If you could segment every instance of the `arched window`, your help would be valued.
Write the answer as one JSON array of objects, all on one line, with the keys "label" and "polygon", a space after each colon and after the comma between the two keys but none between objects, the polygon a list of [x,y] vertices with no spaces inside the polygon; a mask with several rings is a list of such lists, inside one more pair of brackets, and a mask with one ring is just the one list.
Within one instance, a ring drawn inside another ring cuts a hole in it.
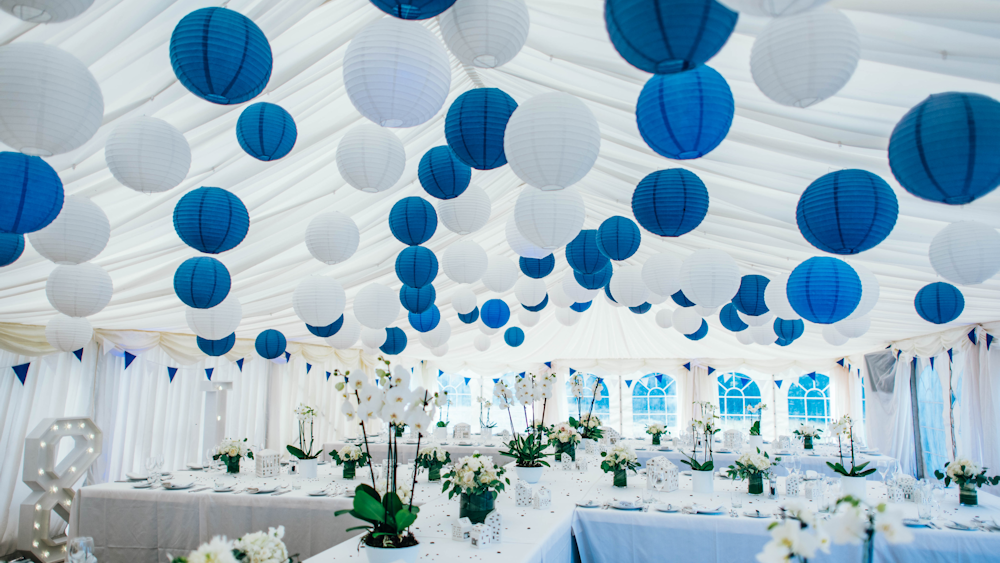
[{"label": "arched window", "polygon": [[464,376],[457,374],[441,373],[438,378],[439,388],[448,392],[450,405],[442,406],[439,410],[439,419],[450,423],[467,422],[475,429],[479,427],[478,414],[478,405],[474,410],[471,389]]},{"label": "arched window", "polygon": [[758,385],[742,373],[730,373],[718,376],[718,389],[720,405],[719,414],[723,428],[742,428],[749,425],[750,416],[746,411],[746,407],[755,405],[761,402],[761,395]]},{"label": "arched window", "polygon": [[806,423],[818,426],[825,426],[830,422],[829,376],[817,373],[800,376],[798,380],[791,383],[788,389],[788,406],[790,429],[794,430],[800,425]]},{"label": "arched window", "polygon": [[597,377],[592,375],[577,372],[573,374],[585,378],[583,394],[579,401],[572,393],[572,383],[568,379],[566,385],[566,392],[569,416],[576,418],[591,411],[591,403],[593,399],[593,414],[599,417],[604,425],[608,424],[610,417],[610,403],[608,389],[604,381],[602,380],[598,397],[594,400],[593,390]]},{"label": "arched window", "polygon": [[676,431],[679,423],[678,416],[677,386],[675,381],[671,376],[657,373],[651,373],[634,382],[632,389],[633,421],[637,433],[652,423],[661,423],[671,431]]},{"label": "arched window", "polygon": [[932,367],[928,365],[923,370],[917,379],[917,386],[916,393],[918,401],[918,409],[921,443],[925,470],[925,474],[932,475],[935,469],[944,471],[944,464],[949,461],[946,443],[945,418],[945,397],[938,372]]}]

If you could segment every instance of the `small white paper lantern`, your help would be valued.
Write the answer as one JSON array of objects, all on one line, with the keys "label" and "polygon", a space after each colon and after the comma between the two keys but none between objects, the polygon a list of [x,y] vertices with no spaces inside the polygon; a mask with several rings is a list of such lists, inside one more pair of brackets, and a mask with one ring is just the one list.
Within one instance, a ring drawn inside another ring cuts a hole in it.
[{"label": "small white paper lantern", "polygon": [[332,336],[324,338],[327,344],[336,349],[344,350],[352,348],[358,341],[362,327],[353,314],[348,312],[344,314],[344,321],[339,331]]},{"label": "small white paper lantern", "polygon": [[93,330],[89,321],[85,318],[70,317],[59,313],[47,323],[45,330],[45,336],[48,343],[59,351],[68,352],[79,350],[89,343],[93,336]]},{"label": "small white paper lantern", "polygon": [[780,318],[786,320],[797,320],[802,318],[796,313],[788,301],[786,291],[788,275],[785,275],[775,276],[767,285],[764,293],[765,303],[771,313]]},{"label": "small white paper lantern", "polygon": [[848,338],[857,338],[862,336],[870,330],[871,320],[869,316],[865,315],[852,319],[847,319],[834,323],[833,325],[839,333]]},{"label": "small white paper lantern", "polygon": [[515,489],[515,498],[516,506],[521,507],[530,507],[533,503],[534,492],[532,486],[522,480],[518,480]]},{"label": "small white paper lantern", "polygon": [[385,17],[370,24],[357,33],[350,42],[344,56],[343,69],[345,90],[354,106],[364,116],[382,127],[412,127],[427,122],[443,107],[451,85],[451,68],[447,51],[439,39],[424,26],[393,17]]},{"label": "small white paper lantern", "polygon": [[516,56],[526,42],[530,24],[529,12],[524,0],[460,0],[438,17],[443,38],[450,51],[465,65],[481,68],[496,68],[508,62]]},{"label": "small white paper lantern", "polygon": [[473,526],[469,518],[462,518],[454,521],[452,525],[452,537],[453,541],[464,541],[470,538],[471,531]]},{"label": "small white paper lantern", "polygon": [[445,274],[454,282],[470,284],[480,280],[486,272],[489,266],[489,258],[480,245],[471,240],[460,240],[447,247],[442,255],[441,266]]},{"label": "small white paper lantern", "polygon": [[547,288],[544,280],[526,277],[522,277],[514,284],[514,294],[519,303],[525,306],[533,307],[539,305],[545,298],[547,292]]},{"label": "small white paper lantern", "polygon": [[476,323],[476,325],[482,334],[488,336],[492,336],[498,333],[501,330],[498,328],[492,328],[484,324],[481,317]]},{"label": "small white paper lantern", "polygon": [[744,345],[749,345],[755,343],[752,336],[748,329],[743,331],[735,333],[735,336],[740,343]]},{"label": "small white paper lantern", "polygon": [[305,237],[306,246],[312,256],[321,262],[332,265],[346,261],[356,252],[360,241],[360,234],[357,225],[352,218],[337,211],[328,211],[315,216],[310,222],[306,230]]},{"label": "small white paper lantern", "polygon": [[743,322],[752,327],[762,326],[766,324],[773,325],[773,321],[776,315],[770,310],[768,312],[757,316],[747,315],[739,311],[737,311],[738,316]]},{"label": "small white paper lantern", "polygon": [[101,253],[109,241],[111,228],[109,220],[103,210],[96,204],[83,196],[66,196],[62,209],[56,219],[42,229],[28,234],[32,247],[47,259],[57,264],[77,264],[91,260]]},{"label": "small white paper lantern", "polygon": [[445,342],[445,344],[437,348],[432,349],[431,352],[435,357],[442,357],[446,355],[449,350],[449,344]]},{"label": "small white paper lantern", "polygon": [[719,2],[734,11],[749,15],[768,17],[781,17],[794,15],[818,7],[830,1],[828,0],[719,0]]},{"label": "small white paper lantern", "polygon": [[558,322],[563,325],[569,327],[575,325],[583,314],[581,313],[569,308],[556,308],[556,313],[555,315]]},{"label": "small white paper lantern", "polygon": [[655,319],[658,326],[665,329],[671,328],[673,325],[672,314],[673,316],[673,311],[666,309],[662,309],[657,312]]},{"label": "small white paper lantern", "polygon": [[650,291],[664,297],[668,297],[680,290],[680,270],[682,266],[682,259],[670,253],[664,252],[649,257],[642,267],[642,273],[643,281]]},{"label": "small white paper lantern", "polygon": [[831,324],[823,327],[822,334],[825,341],[829,344],[835,346],[840,346],[848,342],[849,338],[837,330],[835,326]]},{"label": "small white paper lantern", "polygon": [[862,287],[862,294],[861,299],[858,305],[855,309],[845,320],[852,320],[867,315],[876,305],[878,301],[880,293],[880,284],[874,274],[867,268],[859,264],[850,264],[859,277]]},{"label": "small white paper lantern", "polygon": [[83,63],[68,53],[52,45],[29,42],[18,42],[0,46],[0,141],[26,155],[49,156],[68,152],[81,146],[93,137],[103,120],[104,106],[101,89],[95,78]]},{"label": "small white paper lantern", "polygon": [[[311,276],[301,281],[293,292],[293,308],[297,316],[305,323],[317,327],[325,327],[337,321],[343,313],[346,305],[346,294],[341,284],[335,278],[324,276]],[[395,301],[398,314],[398,296]],[[385,324],[391,323],[395,318],[395,313],[392,319]]]},{"label": "small white paper lantern", "polygon": [[672,325],[679,333],[687,335],[697,332],[700,328],[703,320],[691,307],[679,307],[673,311],[671,318]]},{"label": "small white paper lantern", "polygon": [[449,230],[461,235],[469,234],[477,231],[486,225],[490,217],[492,208],[490,198],[483,189],[475,185],[470,184],[464,192],[458,196],[451,199],[437,201],[437,212],[438,220]]},{"label": "small white paper lantern", "polygon": [[693,308],[697,314],[703,318],[707,318],[712,316],[718,311],[718,307],[703,307],[699,305],[693,306]]},{"label": "small white paper lantern", "polygon": [[935,271],[949,282],[960,285],[974,285],[982,283],[995,275],[1000,268],[1000,236],[995,229],[985,224],[973,221],[961,221],[949,224],[933,238],[929,250],[930,262]]},{"label": "small white paper lantern", "polygon": [[266,449],[255,453],[254,459],[255,465],[255,473],[256,477],[260,478],[277,477],[280,473],[280,460],[281,454],[273,450]]},{"label": "small white paper lantern", "polygon": [[823,7],[795,15],[771,20],[756,39],[751,50],[750,66],[754,81],[767,97],[783,105],[805,108],[833,96],[849,81],[857,66],[861,52],[861,42],[858,32],[847,16],[835,9]]},{"label": "small white paper lantern", "polygon": [[540,312],[526,310],[522,308],[518,313],[518,318],[519,324],[525,327],[532,327],[538,324],[540,317]]},{"label": "small white paper lantern", "polygon": [[363,328],[360,335],[362,344],[365,347],[371,349],[377,349],[383,345],[387,338],[387,332],[385,329]]},{"label": "small white paper lantern", "polygon": [[[538,95],[519,105],[508,122],[504,137],[504,151],[511,169],[522,181],[541,190],[559,190],[573,185],[585,177],[596,161],[600,148],[600,130],[595,116],[585,104],[574,96],[563,92],[552,92]],[[532,240],[530,235],[522,228],[522,232]]]},{"label": "small white paper lantern", "polygon": [[643,280],[642,267],[632,265],[620,266],[615,270],[610,283],[610,291],[616,301],[620,304],[627,307],[636,307],[646,302],[649,291]]},{"label": "small white paper lantern", "polygon": [[406,161],[405,149],[400,139],[391,131],[370,123],[354,126],[339,142],[336,153],[337,167],[343,179],[354,188],[367,193],[379,193],[390,189],[398,182],[404,172]]},{"label": "small white paper lantern", "polygon": [[552,252],[541,248],[532,243],[520,233],[516,225],[515,217],[511,217],[506,224],[505,229],[505,233],[508,244],[514,253],[521,257],[538,259],[543,258]]},{"label": "small white paper lantern", "polygon": [[[658,305],[666,302],[670,297],[654,293],[655,292],[650,291],[647,296],[646,302],[653,305]],[[643,277],[644,281],[645,281],[645,276]]]},{"label": "small white paper lantern", "polygon": [[522,190],[515,204],[514,217],[518,231],[533,245],[550,252],[565,245],[574,239],[582,229],[586,216],[583,198],[574,187],[556,191],[544,191],[527,186]]},{"label": "small white paper lantern", "polygon": [[142,193],[160,193],[178,186],[186,177],[190,169],[192,157],[189,143],[181,132],[165,121],[147,116],[139,116],[122,122],[109,134],[105,147],[105,161],[116,180],[127,187]]},{"label": "small white paper lantern", "polygon": [[242,306],[238,298],[230,291],[226,298],[219,304],[214,307],[205,309],[186,307],[185,313],[188,326],[196,335],[209,340],[219,340],[227,337],[237,329],[242,319]]},{"label": "small white paper lantern", "polygon": [[485,352],[490,348],[491,342],[490,337],[484,334],[480,334],[475,337],[474,341],[474,345],[476,349],[480,352]]},{"label": "small white paper lantern", "polygon": [[399,313],[400,304],[397,293],[385,286],[377,283],[372,283],[360,290],[354,298],[353,307],[355,316],[362,326],[370,328],[384,329],[394,322]]},{"label": "small white paper lantern", "polygon": [[482,281],[488,290],[499,293],[503,293],[512,289],[517,281],[519,270],[518,266],[513,261],[506,257],[502,256],[490,256],[488,259],[488,265],[486,270],[482,277]]},{"label": "small white paper lantern", "polygon": [[567,270],[562,279],[561,284],[564,293],[577,303],[582,303],[592,301],[602,290],[592,290],[582,287],[576,280],[572,270]]},{"label": "small white paper lantern", "polygon": [[766,324],[750,327],[745,331],[748,332],[755,343],[761,345],[768,345],[773,344],[777,341],[778,337],[773,328],[773,323],[766,323]]},{"label": "small white paper lantern", "polygon": [[477,297],[473,290],[466,286],[457,288],[452,297],[451,303],[456,312],[460,314],[470,314],[477,306]]},{"label": "small white paper lantern", "polygon": [[74,18],[85,11],[92,5],[94,0],[0,0],[0,9],[24,21],[32,23],[55,23],[64,21]]},{"label": "small white paper lantern", "polygon": [[561,283],[558,283],[548,290],[549,301],[555,306],[559,308],[566,308],[572,306],[576,301],[566,293]]},{"label": "small white paper lantern", "polygon": [[680,273],[681,290],[688,299],[696,304],[706,307],[716,307],[728,302],[733,298],[739,289],[741,281],[739,267],[733,258],[722,250],[704,249],[693,252],[683,263]]},{"label": "small white paper lantern", "polygon": [[452,331],[450,323],[446,319],[442,318],[438,324],[434,329],[419,334],[422,343],[429,349],[433,349],[438,348],[447,344],[451,336]]},{"label": "small white paper lantern", "polygon": [[50,274],[46,283],[46,296],[51,304],[57,311],[72,317],[87,317],[100,312],[110,301],[113,291],[113,284],[110,275],[101,267],[91,262],[75,265],[59,265]]}]

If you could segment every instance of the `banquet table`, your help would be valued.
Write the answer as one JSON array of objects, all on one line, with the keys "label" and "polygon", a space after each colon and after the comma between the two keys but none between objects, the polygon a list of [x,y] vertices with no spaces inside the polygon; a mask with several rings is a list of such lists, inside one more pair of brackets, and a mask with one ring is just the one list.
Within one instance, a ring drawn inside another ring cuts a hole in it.
[{"label": "banquet table", "polygon": [[[499,465],[505,465],[515,460],[499,453],[502,448],[502,440],[498,435],[485,444],[479,443],[479,436],[474,436],[470,440],[461,442],[469,445],[459,445],[458,441],[450,439],[444,443],[434,440],[422,440],[420,445],[421,449],[432,446],[440,447],[451,453],[452,460],[456,461],[463,457],[469,456],[478,451],[481,455],[493,457],[495,463]],[[416,456],[416,440],[405,438],[399,444],[399,459],[403,464]],[[379,463],[386,458],[388,447],[387,442],[373,443],[369,442],[368,447],[375,462]],[[339,450],[347,444],[346,442],[323,443],[322,460],[327,461],[331,460],[329,452],[333,450]],[[364,449],[364,443],[356,444]]]}]

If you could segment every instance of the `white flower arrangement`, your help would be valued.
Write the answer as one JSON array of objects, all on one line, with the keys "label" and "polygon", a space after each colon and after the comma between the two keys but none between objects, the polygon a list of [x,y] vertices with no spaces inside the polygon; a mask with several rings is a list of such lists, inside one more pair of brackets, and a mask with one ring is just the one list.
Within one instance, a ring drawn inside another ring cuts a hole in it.
[{"label": "white flower arrangement", "polygon": [[449,499],[458,494],[478,495],[491,491],[497,492],[502,491],[509,480],[505,478],[501,481],[505,469],[495,465],[490,457],[483,457],[477,451],[471,456],[462,457],[445,476],[444,490],[451,488]]},{"label": "white flower arrangement", "polygon": [[772,466],[771,459],[758,451],[753,452],[749,451],[745,451],[737,458],[736,463],[741,464],[749,468],[754,469],[759,473],[767,472]]},{"label": "white flower arrangement", "polygon": [[970,460],[963,458],[959,458],[948,464],[946,470],[946,474],[954,481],[965,480],[974,477],[980,473],[981,469],[978,465]]},{"label": "white flower arrangement", "polygon": [[187,557],[171,558],[168,554],[168,558],[175,562],[179,559],[187,563],[238,563],[232,551],[233,547],[232,543],[226,540],[225,536],[215,536],[208,542],[199,546],[196,550],[192,551]]},{"label": "white flower arrangement", "polygon": [[666,432],[664,425],[660,423],[653,423],[647,426],[646,433],[650,435],[655,435],[662,434]]},{"label": "white flower arrangement", "polygon": [[228,438],[224,438],[216,448],[214,449],[213,454],[219,456],[224,455],[232,458],[235,457],[246,457],[249,451],[245,440],[239,440]]},{"label": "white flower arrangement", "polygon": [[554,425],[554,426],[549,434],[550,441],[554,442],[558,442],[562,444],[575,444],[581,441],[580,435],[574,427],[568,422],[564,422]]},{"label": "white flower arrangement", "polygon": [[357,461],[362,457],[363,453],[361,449],[356,445],[346,445],[338,451],[338,455],[342,460],[351,461]]},{"label": "white flower arrangement", "polygon": [[430,464],[443,464],[450,461],[450,452],[442,448],[435,446],[422,448],[416,456],[416,462],[426,467]]},{"label": "white flower arrangement", "polygon": [[313,421],[316,417],[317,413],[313,408],[306,405],[301,402],[298,407],[294,411],[294,413],[300,422],[309,422]]},{"label": "white flower arrangement", "polygon": [[505,411],[515,404],[515,397],[514,393],[506,383],[502,381],[498,381],[495,385],[493,391],[493,397],[497,400],[498,406]]},{"label": "white flower arrangement", "polygon": [[802,424],[798,429],[794,431],[795,435],[806,437],[811,437],[815,438],[819,436],[822,431],[816,427],[810,424]]},{"label": "white flower arrangement", "polygon": [[602,421],[598,416],[591,414],[581,415],[580,420],[581,426],[587,428],[597,428],[602,426]]},{"label": "white flower arrangement", "polygon": [[[410,485],[404,480],[396,482],[395,492],[403,504],[409,503],[412,496],[412,490]],[[384,497],[389,489],[388,484],[388,474],[385,479],[378,480],[375,489],[380,496]]]},{"label": "white flower arrangement", "polygon": [[314,441],[314,422],[317,415],[316,411],[311,407],[301,403],[294,411],[298,421],[298,446],[287,445],[286,448],[291,455],[299,459],[314,459],[318,457],[321,451],[313,451]]},{"label": "white flower arrangement", "polygon": [[767,409],[767,405],[764,403],[758,403],[754,405],[746,405],[746,412],[750,414],[756,414],[762,411]]},{"label": "white flower arrangement", "polygon": [[638,460],[637,456],[631,448],[621,441],[613,446],[604,456],[604,460],[614,467],[624,467],[638,464]]},{"label": "white flower arrangement", "polygon": [[233,549],[244,552],[247,556],[241,560],[245,563],[285,563],[290,560],[287,549],[282,539],[285,533],[284,525],[277,528],[269,528],[267,532],[260,531],[245,535],[234,543]]}]

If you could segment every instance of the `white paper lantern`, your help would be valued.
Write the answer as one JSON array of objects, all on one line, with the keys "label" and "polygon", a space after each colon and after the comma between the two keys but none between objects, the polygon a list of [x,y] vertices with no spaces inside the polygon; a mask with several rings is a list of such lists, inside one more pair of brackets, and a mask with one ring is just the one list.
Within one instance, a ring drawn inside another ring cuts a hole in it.
[{"label": "white paper lantern", "polygon": [[671,328],[673,325],[672,317],[673,311],[666,309],[662,309],[657,312],[655,319],[657,325],[664,329]]},{"label": "white paper lantern", "polygon": [[833,96],[851,79],[860,58],[861,46],[859,34],[849,18],[838,10],[824,7],[794,15],[771,20],[755,40],[751,52],[751,71],[754,81],[766,96],[783,105],[805,108]]},{"label": "white paper lantern", "polygon": [[[752,327],[761,326],[768,324],[773,325],[773,321],[776,315],[770,310],[766,313],[755,316],[747,315],[739,311],[737,311],[738,316],[743,322]],[[784,320],[790,320],[789,318]]]},{"label": "white paper lantern", "polygon": [[684,260],[680,273],[681,290],[688,299],[698,305],[706,307],[716,307],[728,302],[733,298],[739,289],[741,281],[739,267],[733,258],[721,250],[709,249],[697,250]]},{"label": "white paper lantern", "polygon": [[467,189],[458,196],[451,199],[437,201],[437,212],[438,220],[449,230],[461,235],[469,234],[477,231],[487,224],[491,214],[491,200],[483,189],[475,185],[470,184]]},{"label": "white paper lantern", "polygon": [[401,141],[392,131],[369,123],[354,126],[340,141],[336,153],[336,161],[338,169],[343,179],[354,188],[367,193],[379,193],[390,189],[398,182],[404,172],[406,161],[405,149]]},{"label": "white paper lantern", "polygon": [[570,308],[556,308],[555,316],[558,322],[563,325],[569,327],[575,325],[583,314]]},{"label": "white paper lantern", "polygon": [[572,270],[567,270],[562,278],[561,285],[564,293],[576,303],[585,303],[593,300],[602,291],[597,289],[592,290],[582,287],[576,280]]},{"label": "white paper lantern", "polygon": [[652,305],[658,305],[666,302],[669,297],[667,296],[657,294],[650,291],[647,296],[646,302]]},{"label": "white paper lantern", "polygon": [[514,293],[517,300],[524,306],[534,307],[541,303],[544,299],[547,292],[547,288],[544,280],[526,277],[522,277],[516,283],[514,287]]},{"label": "white paper lantern", "polygon": [[994,276],[1000,268],[1000,236],[995,229],[985,224],[973,221],[962,221],[949,224],[932,239],[929,251],[930,262],[935,271],[949,282],[960,285],[974,285],[982,283]]},{"label": "white paper lantern", "polygon": [[[297,316],[306,324],[317,327],[325,327],[337,321],[343,313],[346,305],[346,295],[342,286],[336,279],[325,276],[311,276],[301,281],[293,292],[293,308]],[[396,301],[398,306],[398,297]]]},{"label": "white paper lantern", "polygon": [[766,323],[759,326],[752,326],[745,331],[748,332],[755,343],[761,345],[768,345],[773,344],[777,341],[778,337],[773,327],[773,323]]},{"label": "white paper lantern", "polygon": [[0,141],[18,151],[29,155],[48,156],[68,152],[81,146],[93,137],[101,124],[104,112],[104,105],[100,86],[84,64],[68,53],[54,46],[40,43],[18,42],[0,46]]},{"label": "white paper lantern", "polygon": [[443,38],[450,51],[465,65],[481,68],[496,68],[508,62],[516,56],[523,46],[527,38],[530,24],[529,12],[524,0],[458,0],[452,7],[438,17]]},{"label": "white paper lantern", "polygon": [[586,216],[583,198],[574,187],[556,191],[543,191],[528,186],[523,188],[515,204],[514,217],[518,231],[532,244],[547,251],[546,254],[572,241],[582,229]]},{"label": "white paper lantern", "polygon": [[110,238],[110,223],[104,211],[96,204],[83,196],[66,196],[62,209],[56,219],[44,228],[28,235],[32,247],[44,257],[57,264],[77,264],[92,260],[104,250]]},{"label": "white paper lantern", "polygon": [[51,346],[62,352],[72,352],[80,349],[90,342],[93,336],[93,330],[89,321],[85,318],[77,318],[59,314],[51,319],[46,325],[45,334],[46,339]]},{"label": "white paper lantern", "polygon": [[450,344],[446,343],[440,347],[432,349],[431,352],[435,357],[442,357],[446,355],[449,349],[449,345]]},{"label": "white paper lantern", "polygon": [[474,291],[467,286],[463,286],[456,289],[452,297],[451,302],[454,309],[458,314],[470,314],[477,306],[477,297]]},{"label": "white paper lantern", "polygon": [[332,336],[325,338],[327,344],[336,349],[344,350],[352,348],[358,341],[362,327],[353,314],[348,312],[344,314],[344,321],[339,331]]},{"label": "white paper lantern", "polygon": [[219,340],[227,337],[236,331],[242,319],[242,305],[238,299],[231,290],[226,298],[219,304],[214,307],[204,309],[185,307],[185,313],[188,326],[194,334],[208,340]]},{"label": "white paper lantern", "polygon": [[481,317],[476,324],[481,333],[485,335],[490,336],[495,335],[501,329],[497,328],[492,328],[484,324]]},{"label": "white paper lantern", "polygon": [[673,311],[671,318],[673,328],[682,334],[688,335],[697,332],[700,328],[703,320],[691,307],[679,307]]},{"label": "white paper lantern", "polygon": [[450,323],[445,319],[442,318],[438,324],[434,329],[419,334],[422,343],[429,349],[439,348],[447,343],[451,336],[452,331]]},{"label": "white paper lantern", "polygon": [[642,267],[632,265],[620,266],[615,270],[610,283],[610,291],[615,300],[620,304],[627,307],[636,307],[646,302],[649,291],[643,280]]},{"label": "white paper lantern", "polygon": [[359,229],[353,219],[348,216],[336,211],[328,211],[318,215],[311,220],[306,230],[305,237],[306,246],[312,256],[321,262],[332,265],[346,261],[355,253],[359,245],[360,239]]},{"label": "white paper lantern", "polygon": [[362,345],[365,347],[371,349],[377,349],[383,345],[387,338],[387,332],[385,329],[363,328],[360,333]]},{"label": "white paper lantern", "polygon": [[186,177],[190,169],[192,156],[190,147],[184,135],[170,124],[160,119],[140,115],[122,122],[109,134],[105,147],[105,161],[116,180],[127,187],[142,193],[160,193],[178,186]]},{"label": "white paper lantern", "polygon": [[522,235],[518,229],[516,223],[515,219],[512,215],[506,224],[505,229],[505,233],[508,244],[514,253],[521,257],[539,259],[551,254],[550,250],[543,249],[535,245]]},{"label": "white paper lantern", "polygon": [[397,293],[385,286],[377,283],[372,283],[360,290],[354,298],[353,307],[355,316],[361,325],[368,328],[384,329],[394,322],[399,314],[400,304]]},{"label": "white paper lantern", "polygon": [[500,293],[506,292],[513,288],[518,279],[519,267],[510,259],[503,256],[490,256],[488,259],[488,266],[485,272],[482,276],[482,281],[488,290]]},{"label": "white paper lantern", "polygon": [[85,11],[92,5],[94,0],[0,0],[0,9],[24,21],[32,23],[55,23],[72,19]]},{"label": "white paper lantern", "polygon": [[862,336],[867,333],[871,325],[871,320],[869,316],[865,315],[854,319],[845,319],[833,324],[839,333],[848,338],[857,338]]},{"label": "white paper lantern", "polygon": [[754,343],[753,338],[749,330],[743,330],[745,331],[738,332],[734,334],[737,339],[741,344],[745,345],[749,345]]},{"label": "white paper lantern", "polygon": [[484,334],[478,334],[474,339],[474,347],[480,352],[484,352],[488,350],[491,344],[490,337]]},{"label": "white paper lantern", "polygon": [[866,315],[875,307],[878,301],[880,293],[880,284],[874,274],[867,268],[858,264],[850,264],[858,275],[862,286],[862,294],[861,299],[858,305],[855,309],[845,320],[853,320]]},{"label": "white paper lantern", "polygon": [[72,317],[87,317],[100,312],[110,301],[113,291],[112,279],[104,269],[92,262],[75,265],[59,265],[49,275],[46,285],[46,296],[51,304],[57,311]]},{"label": "white paper lantern", "polygon": [[507,124],[504,136],[504,151],[511,169],[523,182],[542,190],[560,190],[576,183],[586,176],[596,161],[600,148],[600,130],[595,116],[585,104],[577,98],[564,92],[550,92],[533,97],[516,108]]},{"label": "white paper lantern", "polygon": [[489,258],[480,245],[471,240],[459,240],[446,248],[441,258],[441,266],[445,274],[454,282],[470,284],[480,280],[487,271],[489,264]]},{"label": "white paper lantern", "polygon": [[603,294],[606,302],[613,307],[618,308],[623,306],[622,304],[615,301],[610,298],[607,293],[606,293],[602,291]]},{"label": "white paper lantern", "polygon": [[693,308],[697,314],[703,318],[707,318],[712,316],[718,311],[718,307],[703,307],[699,305],[693,306]]},{"label": "white paper lantern", "polygon": [[822,334],[825,341],[832,346],[840,346],[848,342],[849,338],[837,330],[835,326],[831,324],[823,327]]},{"label": "white paper lantern", "polygon": [[519,324],[525,327],[532,327],[538,324],[540,317],[540,312],[531,311],[522,308],[518,313],[518,318]]},{"label": "white paper lantern", "polygon": [[680,290],[680,270],[682,266],[682,259],[670,253],[665,252],[650,256],[642,266],[642,274],[644,282],[651,292],[668,297]]},{"label": "white paper lantern", "polygon": [[801,316],[795,312],[788,301],[786,291],[788,275],[775,276],[767,285],[764,293],[765,303],[771,313],[780,318],[786,320],[796,320],[801,319]]},{"label": "white paper lantern", "polygon": [[829,0],[719,0],[719,2],[732,10],[748,15],[768,17],[781,17],[793,15],[810,10],[829,2]]},{"label": "white paper lantern", "polygon": [[370,24],[356,34],[349,44],[344,56],[343,69],[345,89],[352,103],[361,114],[382,127],[411,127],[428,122],[443,106],[451,85],[451,68],[447,51],[439,39],[424,26],[393,17],[385,17]]},{"label": "white paper lantern", "polygon": [[559,308],[566,308],[572,306],[576,301],[568,295],[563,288],[562,283],[560,282],[553,285],[548,291],[548,295],[550,303]]}]

